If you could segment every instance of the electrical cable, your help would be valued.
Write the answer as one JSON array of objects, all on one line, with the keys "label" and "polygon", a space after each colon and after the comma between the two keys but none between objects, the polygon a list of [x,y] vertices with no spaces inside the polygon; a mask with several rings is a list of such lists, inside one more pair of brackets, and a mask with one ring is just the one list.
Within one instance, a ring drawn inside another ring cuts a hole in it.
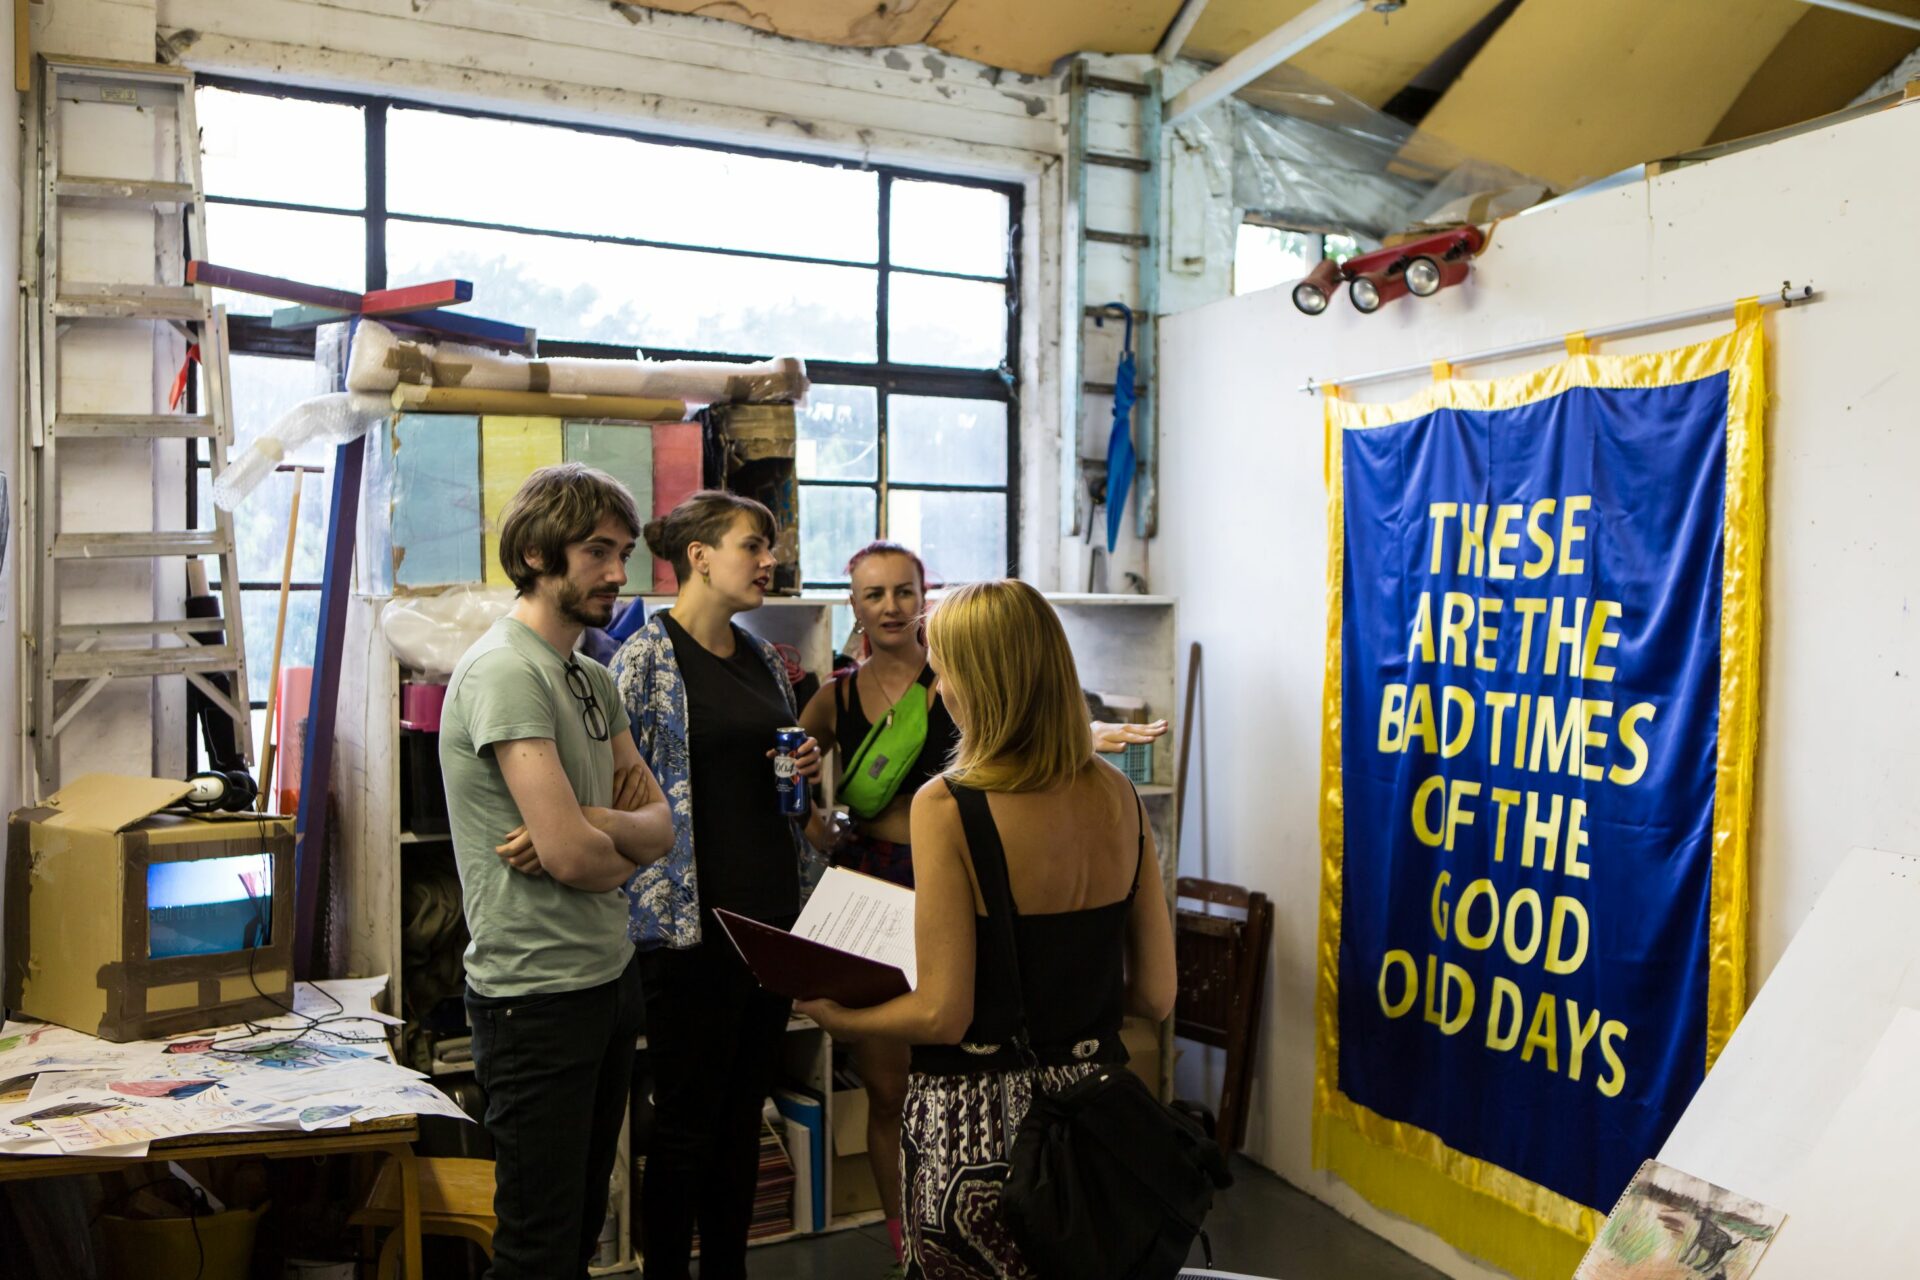
[{"label": "electrical cable", "polygon": [[[322,987],[314,985],[313,989],[334,1005],[334,1013],[304,1014],[261,988],[256,977],[256,958],[262,942],[271,942],[272,902],[272,876],[270,870],[265,891],[257,896],[242,882],[256,906],[255,924],[263,925],[253,944],[247,947],[249,981],[259,998],[302,1022],[291,1036],[260,1044],[242,1044],[259,1036],[281,1029],[246,1020],[238,1025],[246,1029],[240,1033],[212,1041],[212,1047],[220,1052],[263,1055],[298,1044],[315,1031],[321,1031],[342,1043],[355,1044],[386,1043],[385,1027],[373,1035],[356,1035],[333,1029],[340,1024],[379,1021],[366,1015],[349,1015],[340,1001]],[[269,841],[267,818],[263,815],[250,815],[258,828],[262,847]],[[266,913],[264,921],[259,917],[262,902]]]}]

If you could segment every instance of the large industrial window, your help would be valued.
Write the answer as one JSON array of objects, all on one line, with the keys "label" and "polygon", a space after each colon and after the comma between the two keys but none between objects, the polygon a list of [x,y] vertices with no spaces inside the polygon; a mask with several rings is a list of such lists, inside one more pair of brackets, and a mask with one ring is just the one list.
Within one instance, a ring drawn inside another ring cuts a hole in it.
[{"label": "large industrial window", "polygon": [[[799,421],[803,569],[809,587],[844,584],[847,556],[877,535],[919,548],[936,581],[955,582],[1016,572],[1018,263],[1022,200],[1018,186],[443,109],[386,99],[204,78],[195,98],[203,144],[209,253],[220,264],[354,290],[457,276],[475,283],[471,312],[537,328],[543,353],[723,359],[805,356],[815,387]],[[270,299],[221,293],[232,319],[236,445],[245,445],[298,400],[314,394],[311,332],[272,328]],[[252,701],[264,708],[294,472],[287,471],[257,492],[236,513]],[[298,665],[313,651],[322,558],[326,476],[307,474],[284,652]],[[203,453],[191,495],[201,524],[211,523]],[[288,461],[325,468],[330,447]]]}]

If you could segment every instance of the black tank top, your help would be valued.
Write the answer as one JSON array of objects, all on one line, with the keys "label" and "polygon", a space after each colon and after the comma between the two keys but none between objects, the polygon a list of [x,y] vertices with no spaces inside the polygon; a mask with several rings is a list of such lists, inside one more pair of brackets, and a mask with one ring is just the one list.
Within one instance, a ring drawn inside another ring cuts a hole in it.
[{"label": "black tank top", "polygon": [[[1128,918],[1144,860],[1144,828],[1139,829],[1134,876],[1124,899],[1098,907],[1035,915],[1022,914],[1012,900],[1003,847],[984,792],[947,781],[958,805],[969,851],[989,914],[976,918],[974,1019],[958,1045],[917,1045],[912,1048],[911,1070],[934,1074],[954,1074],[1014,1068],[1024,1064],[1013,1044],[1024,1002],[1029,1041],[1040,1066],[1055,1066],[1079,1062],[1124,1063],[1128,1057],[1119,1037],[1125,1009],[1125,955]],[[1019,971],[1014,973],[996,927],[1010,914]],[[1143,823],[1135,797],[1136,820]]]},{"label": "black tank top", "polygon": [[[913,796],[923,784],[946,768],[959,739],[959,731],[942,699],[935,698],[928,707],[926,737],[920,751],[902,781],[896,796]],[[843,768],[873,727],[861,705],[855,684],[858,667],[833,682],[836,713],[835,732]],[[931,666],[924,666],[916,682],[930,689],[934,678]]]}]

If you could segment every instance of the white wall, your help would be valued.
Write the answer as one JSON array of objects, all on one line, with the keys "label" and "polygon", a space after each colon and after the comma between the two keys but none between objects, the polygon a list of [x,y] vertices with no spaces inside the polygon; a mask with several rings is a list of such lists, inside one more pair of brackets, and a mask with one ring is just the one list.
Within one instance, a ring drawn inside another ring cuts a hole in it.
[{"label": "white wall", "polygon": [[[1320,403],[1297,389],[1308,375],[1324,379],[1707,305],[1791,281],[1814,283],[1824,300],[1768,318],[1770,391],[1763,699],[1752,848],[1753,984],[1764,980],[1845,852],[1855,846],[1920,851],[1920,752],[1911,730],[1920,712],[1920,417],[1920,364],[1912,355],[1920,260],[1905,251],[1920,203],[1920,108],[1906,107],[1504,222],[1468,284],[1430,300],[1402,299],[1368,319],[1341,302],[1316,320],[1298,315],[1281,289],[1226,300],[1167,320],[1161,349],[1166,435],[1163,536],[1156,553],[1162,587],[1181,595],[1181,639],[1205,644],[1198,789],[1186,816],[1183,870],[1262,888],[1276,900],[1277,925],[1249,1142],[1252,1156],[1456,1278],[1491,1275],[1424,1231],[1371,1209],[1341,1183],[1309,1169],[1318,860],[1317,809],[1326,548]],[[1606,350],[1652,351],[1708,335],[1699,330],[1656,335]],[[1358,399],[1395,400],[1417,383],[1360,388]],[[1475,367],[1474,377],[1516,371],[1523,364]]]}]

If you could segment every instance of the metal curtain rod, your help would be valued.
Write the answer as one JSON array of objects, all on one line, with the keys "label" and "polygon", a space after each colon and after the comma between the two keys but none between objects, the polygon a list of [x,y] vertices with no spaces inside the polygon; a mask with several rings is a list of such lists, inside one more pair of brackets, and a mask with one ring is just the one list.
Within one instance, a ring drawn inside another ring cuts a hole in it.
[{"label": "metal curtain rod", "polygon": [[[1739,303],[1727,302],[1700,308],[1583,331],[1586,339],[1598,341],[1731,318]],[[1539,353],[1564,346],[1565,335],[1555,335],[1448,359],[1444,362],[1456,367]],[[1311,395],[1332,384],[1345,388],[1430,372],[1434,361],[1425,361],[1342,378],[1319,380],[1310,378],[1299,389]],[[1810,284],[1797,288],[1785,281],[1778,289],[1757,294],[1760,307],[1792,307],[1821,298]]]}]

